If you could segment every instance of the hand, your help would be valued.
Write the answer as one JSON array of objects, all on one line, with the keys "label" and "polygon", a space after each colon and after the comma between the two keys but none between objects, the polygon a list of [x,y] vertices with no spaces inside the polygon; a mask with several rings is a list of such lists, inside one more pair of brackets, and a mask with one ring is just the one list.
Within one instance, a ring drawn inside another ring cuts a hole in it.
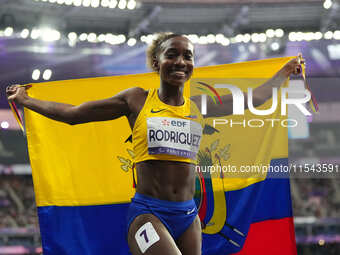
[{"label": "hand", "polygon": [[301,65],[305,63],[305,61],[302,57],[302,55],[303,54],[299,53],[297,58],[295,58],[289,61],[282,69],[283,73],[284,71],[285,76],[289,77],[292,74],[297,75],[301,73],[302,72],[302,68]]},{"label": "hand", "polygon": [[11,85],[6,87],[6,94],[8,101],[14,101],[20,104],[22,104],[23,101],[28,98],[28,96],[26,90],[31,87],[31,85],[25,86],[24,87],[19,85]]}]

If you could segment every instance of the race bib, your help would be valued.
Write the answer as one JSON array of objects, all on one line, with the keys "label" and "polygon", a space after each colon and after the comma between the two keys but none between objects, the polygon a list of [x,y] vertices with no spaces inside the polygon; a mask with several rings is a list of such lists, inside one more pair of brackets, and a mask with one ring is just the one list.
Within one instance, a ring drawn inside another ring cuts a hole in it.
[{"label": "race bib", "polygon": [[195,158],[199,148],[202,135],[202,129],[201,125],[197,122],[190,120],[178,118],[162,117],[152,117],[147,119],[147,128],[148,150],[149,154],[163,154],[174,155],[191,159]]}]

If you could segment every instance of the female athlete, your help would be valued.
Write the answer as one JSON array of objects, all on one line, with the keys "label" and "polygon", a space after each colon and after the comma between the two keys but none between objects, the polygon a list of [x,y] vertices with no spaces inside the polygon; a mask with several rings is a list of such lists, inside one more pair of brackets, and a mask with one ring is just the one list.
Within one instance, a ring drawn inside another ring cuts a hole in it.
[{"label": "female athlete", "polygon": [[[197,151],[202,131],[201,126],[187,115],[190,110],[190,105],[200,108],[200,99],[193,97],[189,100],[183,96],[184,83],[189,80],[193,72],[194,64],[194,47],[187,37],[181,35],[169,33],[161,33],[148,48],[147,55],[147,63],[160,77],[160,85],[158,89],[145,90],[139,87],[135,87],[122,91],[111,98],[95,101],[86,102],[77,106],[41,100],[29,97],[25,88],[14,84],[6,88],[8,100],[13,101],[29,109],[52,119],[73,125],[96,121],[104,121],[126,116],[132,131],[133,145],[136,156],[137,182],[136,194],[131,203],[127,218],[127,231],[129,248],[133,255],[172,255],[176,254],[193,255],[201,254],[201,225],[193,198],[195,189],[195,173],[193,156]],[[254,106],[262,104],[272,96],[272,87],[279,87],[292,74],[297,74],[301,72],[301,58],[296,58],[287,63],[273,78],[254,90]],[[232,113],[232,98],[230,94],[222,97],[224,107],[217,107],[208,99],[209,111],[205,117],[224,116]],[[183,134],[182,138],[177,136],[179,131]],[[179,138],[186,141],[182,143],[178,143]],[[161,122],[166,117],[169,122]],[[171,149],[176,142],[176,149]],[[163,133],[157,136],[155,132]],[[245,92],[245,101],[247,97]]]}]

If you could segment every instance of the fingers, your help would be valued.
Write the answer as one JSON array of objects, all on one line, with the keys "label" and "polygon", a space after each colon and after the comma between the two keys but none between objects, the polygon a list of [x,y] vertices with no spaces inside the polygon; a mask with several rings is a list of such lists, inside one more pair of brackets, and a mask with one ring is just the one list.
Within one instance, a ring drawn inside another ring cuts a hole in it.
[{"label": "fingers", "polygon": [[299,52],[297,57],[293,63],[293,74],[296,75],[301,74],[302,70],[302,65],[306,64],[305,63],[305,59],[303,58],[301,52],[300,54]]},{"label": "fingers", "polygon": [[31,84],[25,85],[13,84],[15,85],[10,85],[6,87],[6,92],[15,91],[20,88],[22,87],[26,89],[26,90],[32,87],[32,86]]},{"label": "fingers", "polygon": [[10,93],[16,91],[16,85],[9,85],[11,86],[7,86],[6,89],[6,93]]},{"label": "fingers", "polygon": [[296,75],[301,74],[303,69],[303,65],[305,65],[305,59],[302,58],[302,54],[300,53],[299,52],[298,56],[292,59],[286,64],[284,68],[285,70],[286,75],[289,76],[293,74]]},{"label": "fingers", "polygon": [[6,87],[6,92],[7,94],[11,94],[15,93],[15,92],[17,89],[17,85],[11,85]]},{"label": "fingers", "polygon": [[301,66],[297,66],[295,69],[294,74],[297,75],[301,73],[302,71],[302,67]]},{"label": "fingers", "polygon": [[305,64],[305,60],[302,56],[302,53],[298,53],[297,59],[299,64]]},{"label": "fingers", "polygon": [[12,98],[16,96],[13,95],[15,95],[19,92],[18,90],[22,87],[26,87],[26,86],[15,84],[13,85],[7,86],[6,89],[6,93],[8,100],[14,99]]}]

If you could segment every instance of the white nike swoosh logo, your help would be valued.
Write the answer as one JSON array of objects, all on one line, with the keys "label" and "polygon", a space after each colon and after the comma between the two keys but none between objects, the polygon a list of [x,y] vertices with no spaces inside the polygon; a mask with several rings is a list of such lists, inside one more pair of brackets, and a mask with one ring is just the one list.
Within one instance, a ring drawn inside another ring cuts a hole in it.
[{"label": "white nike swoosh logo", "polygon": [[187,215],[192,213],[196,210],[195,209],[194,207],[192,210],[187,211],[186,215],[187,213]]}]

